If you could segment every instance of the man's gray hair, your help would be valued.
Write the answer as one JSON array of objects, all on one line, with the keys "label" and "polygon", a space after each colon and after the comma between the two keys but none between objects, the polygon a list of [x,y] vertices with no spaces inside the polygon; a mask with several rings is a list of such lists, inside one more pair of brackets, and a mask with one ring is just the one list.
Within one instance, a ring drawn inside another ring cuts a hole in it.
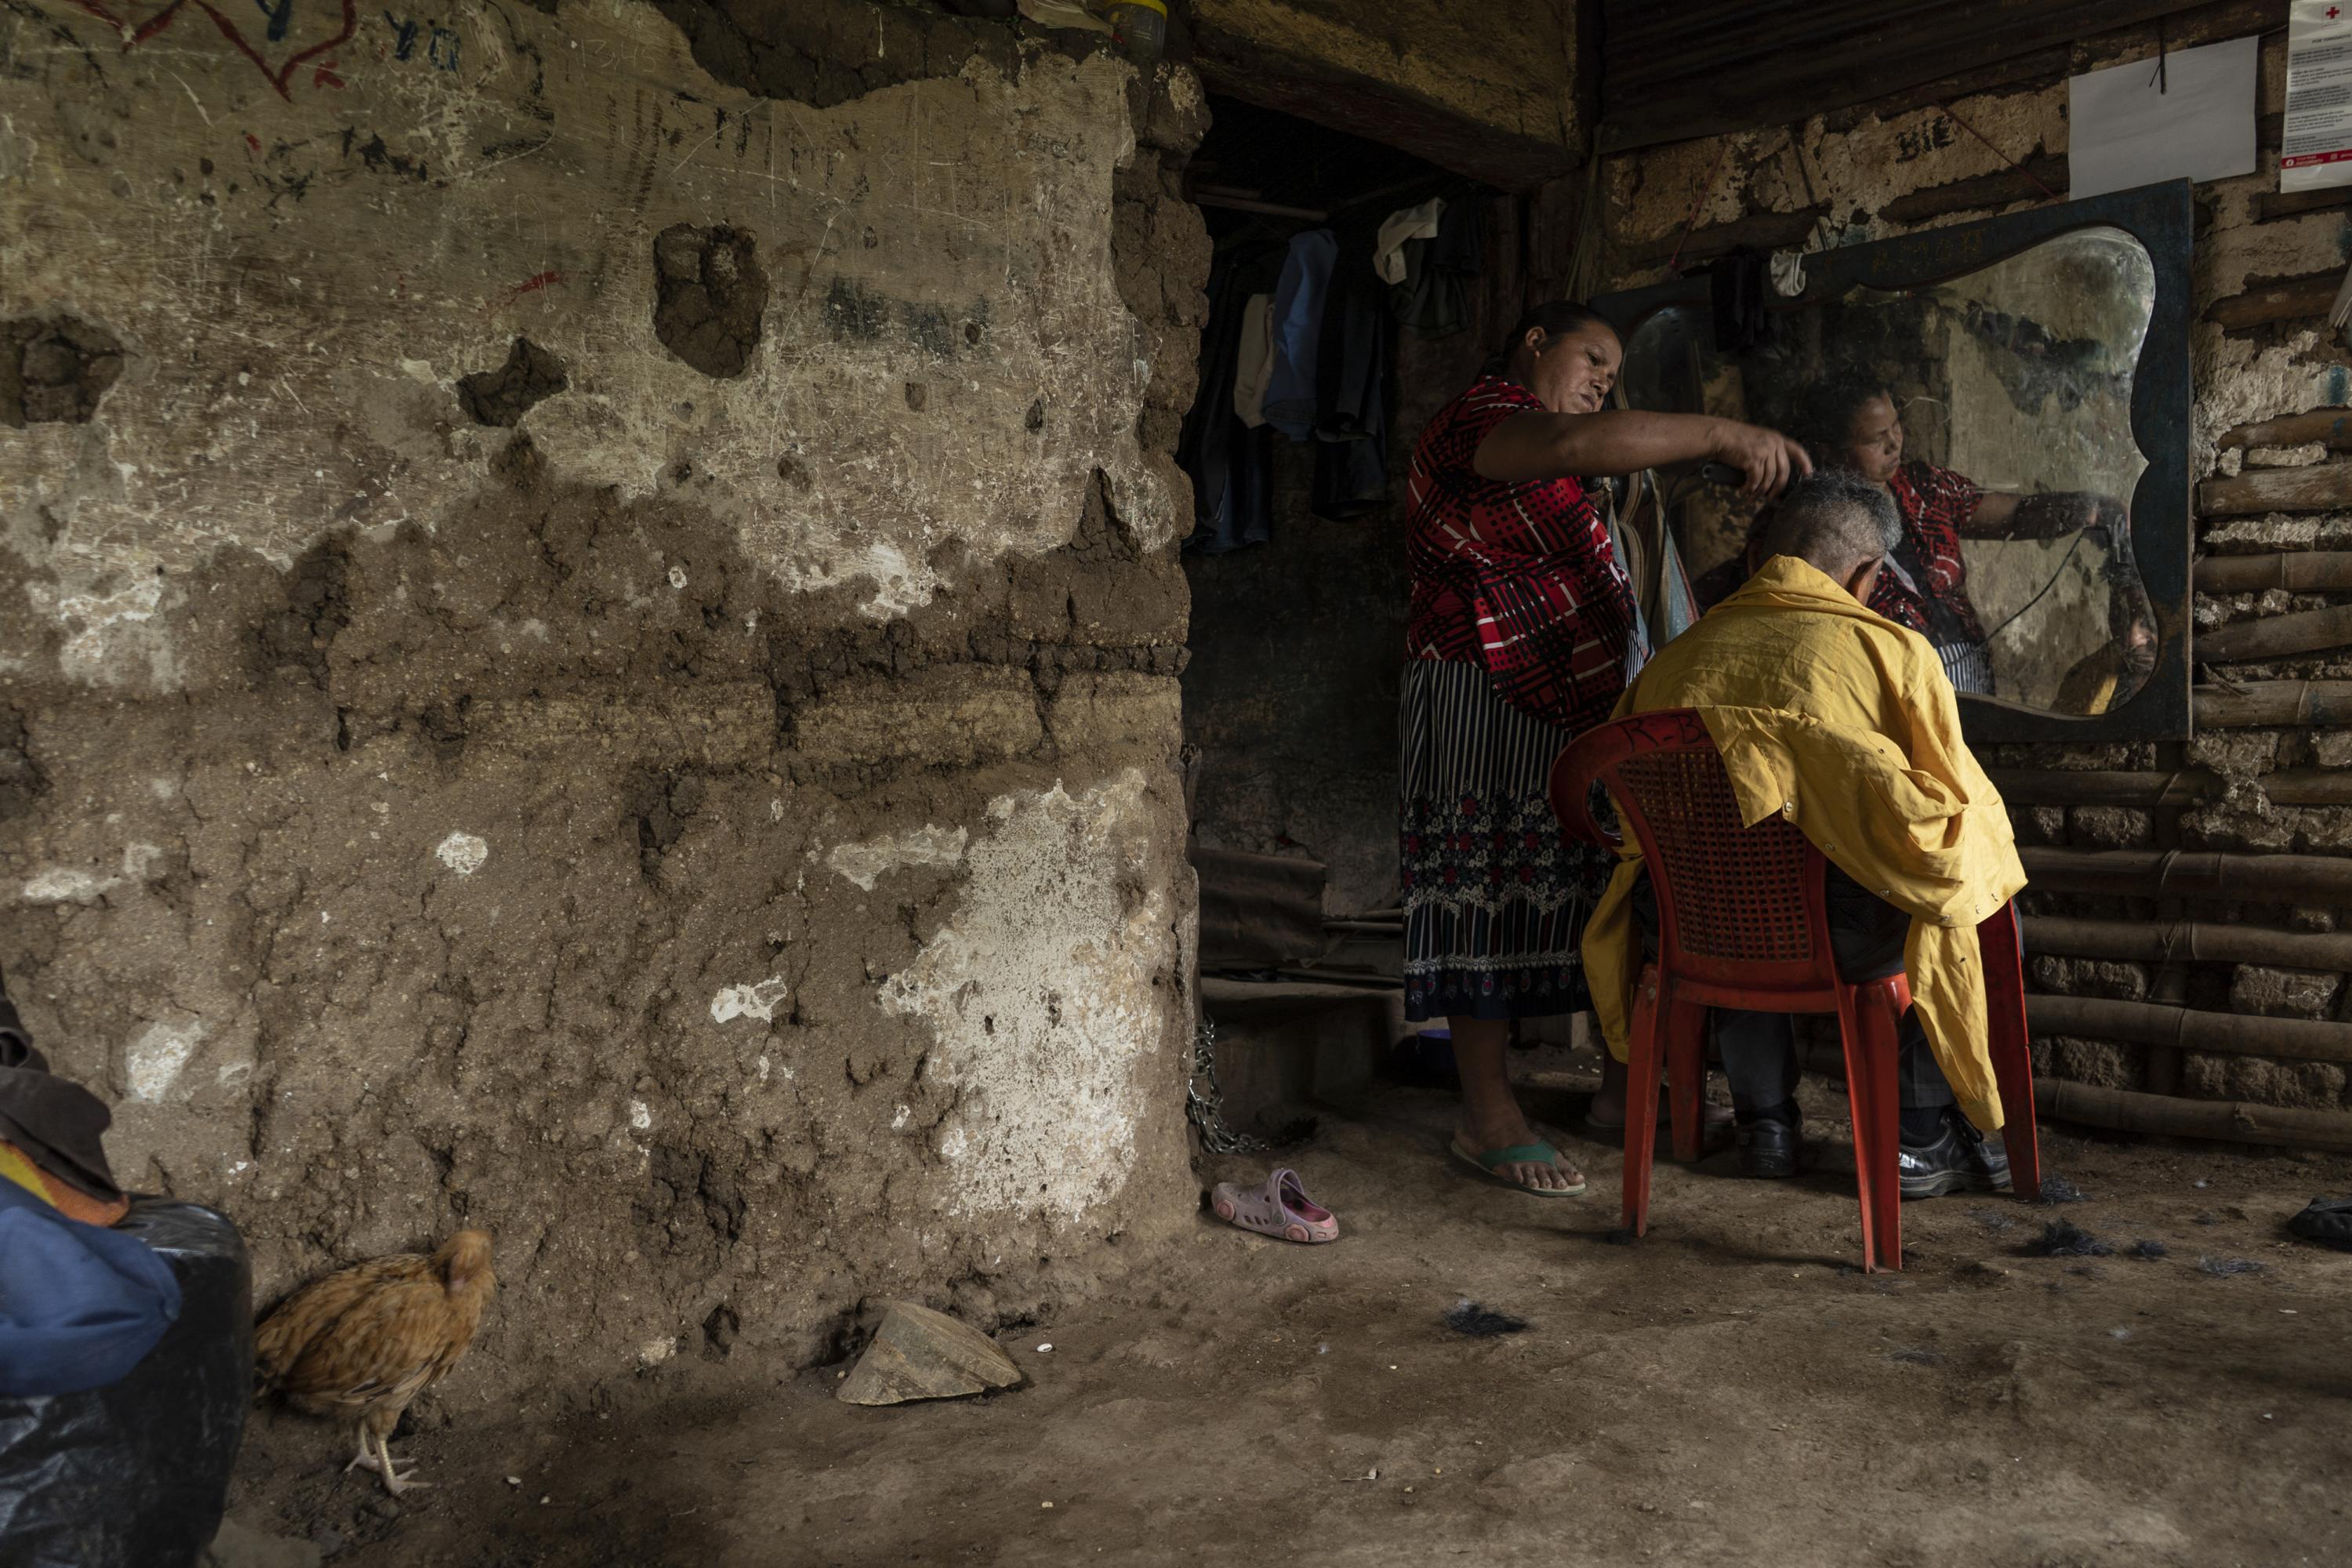
[{"label": "man's gray hair", "polygon": [[1891,495],[1883,488],[1848,470],[1821,470],[1793,481],[1779,499],[1765,540],[1768,554],[1797,556],[1840,582],[1859,565],[1891,554],[1901,539],[1901,520]]}]

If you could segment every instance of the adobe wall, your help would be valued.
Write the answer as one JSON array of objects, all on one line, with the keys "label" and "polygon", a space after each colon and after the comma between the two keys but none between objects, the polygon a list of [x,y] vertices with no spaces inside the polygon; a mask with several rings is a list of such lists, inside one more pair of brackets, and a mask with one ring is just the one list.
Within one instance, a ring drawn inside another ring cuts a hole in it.
[{"label": "adobe wall", "polygon": [[246,1228],[264,1301],[314,1270],[478,1225],[496,1232],[505,1297],[455,1401],[564,1388],[692,1353],[801,1362],[827,1352],[869,1300],[908,1295],[992,1322],[1079,1290],[1193,1207],[1181,1115],[1193,900],[1175,753],[1187,592],[1174,552],[1190,495],[1170,456],[1193,375],[1208,247],[1172,174],[1202,130],[1199,84],[1182,67],[1137,73],[1081,37],[848,3],[764,8],[461,0],[436,19],[297,0],[276,37],[266,16],[183,8],[126,33],[100,1],[28,0],[0,26],[0,966],[58,1066],[114,1103],[111,1156],[127,1184],[223,1206]]}]

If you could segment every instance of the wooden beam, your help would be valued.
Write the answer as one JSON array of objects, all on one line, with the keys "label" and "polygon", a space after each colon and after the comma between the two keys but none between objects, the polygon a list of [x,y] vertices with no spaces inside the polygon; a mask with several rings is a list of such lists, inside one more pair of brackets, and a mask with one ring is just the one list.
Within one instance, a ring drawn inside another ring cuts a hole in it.
[{"label": "wooden beam", "polygon": [[2276,805],[2294,806],[2352,805],[2352,770],[2321,767],[2283,769],[2261,777],[2257,782],[2264,794]]},{"label": "wooden beam", "polygon": [[2229,625],[2196,635],[2193,646],[2196,658],[2208,662],[2231,662],[2340,648],[2352,644],[2352,605],[2340,605],[2318,610],[2276,616]]},{"label": "wooden beam", "polygon": [[2352,908],[2352,858],[2283,854],[2077,849],[2023,846],[2019,852],[2032,889],[2132,896],[2210,899],[2271,905],[2308,902]]},{"label": "wooden beam", "polygon": [[2321,972],[2352,973],[2352,932],[2292,932],[2237,924],[2160,920],[2102,920],[2025,915],[2021,919],[2027,952],[2152,963],[2188,962],[2269,964]]},{"label": "wooden beam", "polygon": [[2192,692],[2194,721],[2199,729],[2284,727],[2307,728],[2352,724],[2352,680],[2279,680],[2238,683],[2233,689],[2199,688]]},{"label": "wooden beam", "polygon": [[2207,516],[2256,515],[2274,511],[2314,511],[2352,507],[2352,462],[2332,462],[2301,468],[2254,469],[2235,476],[2208,479],[2199,487],[2200,510]]},{"label": "wooden beam", "polygon": [[2206,308],[2203,320],[2231,331],[2244,331],[2279,321],[2325,317],[2330,309],[2341,277],[2340,270],[2260,281],[2235,294],[2218,299]]},{"label": "wooden beam", "polygon": [[1620,260],[1629,265],[1648,265],[1668,261],[1679,251],[1683,261],[1711,258],[1744,246],[1766,251],[1798,247],[1809,238],[1816,223],[1828,211],[1826,205],[1814,205],[1792,212],[1751,214],[1738,219],[1693,230],[1685,240],[1679,232],[1661,239],[1617,247]]},{"label": "wooden beam", "polygon": [[2123,1131],[2208,1139],[2268,1146],[2334,1151],[2352,1151],[2352,1113],[2273,1107],[2241,1101],[2200,1100],[2096,1087],[2062,1079],[2037,1077],[2033,1086],[2038,1110],[2042,1117]]},{"label": "wooden beam", "polygon": [[2263,1056],[2309,1061],[2352,1062],[2352,1024],[2217,1013],[2151,1004],[2084,997],[2031,994],[2027,997],[2029,1032],[2036,1038],[2055,1035],[2106,1039],[2128,1044],[2221,1054]]},{"label": "wooden beam", "polygon": [[2218,776],[2205,770],[2183,770],[2166,773],[2008,769],[1993,769],[1987,773],[2005,801],[2012,805],[2118,805],[2148,808],[2163,805],[2189,805],[2222,794],[2226,786]]},{"label": "wooden beam", "polygon": [[2264,192],[2256,195],[2252,205],[2252,215],[2258,223],[2333,209],[2352,203],[2352,187],[2340,186],[2324,190],[2293,193]]},{"label": "wooden beam", "polygon": [[2205,321],[2231,330],[2244,330],[2281,321],[2326,316],[2343,276],[2340,268],[2325,272],[2267,281],[2240,293],[2217,300],[2203,312]]},{"label": "wooden beam", "polygon": [[2063,154],[2028,159],[2016,170],[2006,170],[1913,191],[1888,203],[1880,216],[1897,223],[1915,224],[1958,213],[2008,205],[2021,201],[2044,201],[2053,193],[2063,198],[2070,184],[2069,161]]},{"label": "wooden beam", "polygon": [[2336,450],[2352,449],[2352,408],[2324,408],[2238,426],[2221,436],[2217,443],[2221,448],[2290,447],[2320,442]]},{"label": "wooden beam", "polygon": [[2206,593],[2261,593],[2275,587],[2296,593],[2352,590],[2352,552],[2305,551],[2236,556],[2208,557],[2196,562],[2193,572],[2195,590]]}]

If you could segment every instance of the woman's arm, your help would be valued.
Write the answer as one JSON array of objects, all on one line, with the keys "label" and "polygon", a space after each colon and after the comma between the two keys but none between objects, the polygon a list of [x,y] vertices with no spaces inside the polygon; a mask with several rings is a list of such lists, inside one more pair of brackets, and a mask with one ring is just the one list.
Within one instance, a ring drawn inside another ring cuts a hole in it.
[{"label": "woman's arm", "polygon": [[1481,441],[1472,465],[1483,479],[1508,482],[1624,474],[1653,467],[1712,459],[1740,468],[1747,479],[1743,493],[1762,497],[1777,494],[1791,478],[1811,473],[1813,466],[1800,445],[1777,432],[1709,416],[1615,410],[1579,415],[1529,411],[1504,419]]},{"label": "woman's arm", "polygon": [[2094,492],[2051,492],[2028,495],[1986,493],[1959,531],[1971,538],[2044,540],[2094,528],[2112,530],[2127,523],[2127,509],[2117,500]]}]

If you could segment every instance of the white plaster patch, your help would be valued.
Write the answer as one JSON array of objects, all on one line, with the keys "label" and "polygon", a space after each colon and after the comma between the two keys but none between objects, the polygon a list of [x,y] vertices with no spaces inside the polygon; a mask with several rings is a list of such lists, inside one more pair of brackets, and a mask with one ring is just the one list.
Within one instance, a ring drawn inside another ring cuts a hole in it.
[{"label": "white plaster patch", "polygon": [[141,1033],[128,1047],[125,1057],[125,1076],[131,1100],[143,1102],[158,1102],[173,1088],[205,1033],[202,1024],[155,1023]]},{"label": "white plaster patch", "polygon": [[[772,1022],[776,1010],[787,998],[790,987],[784,977],[778,975],[755,983],[721,988],[713,997],[709,1010],[714,1022],[722,1024],[739,1017],[753,1018],[762,1022]],[[765,1058],[761,1060],[764,1076]]]},{"label": "white plaster patch", "polygon": [[1108,784],[1074,797],[1062,788],[1000,796],[987,809],[991,826],[968,850],[969,872],[957,911],[910,963],[880,987],[885,1009],[929,1021],[938,1040],[929,1074],[966,1090],[939,1138],[941,1155],[960,1164],[942,1203],[950,1213],[1043,1214],[1074,1220],[1119,1194],[1136,1163],[1136,1129],[1145,1088],[1138,1069],[1159,1038],[1163,998],[1152,982],[1178,961],[1164,891],[1148,870],[1156,818],[1142,771],[1129,768]]},{"label": "white plaster patch", "polygon": [[480,868],[488,857],[489,847],[485,840],[478,837],[462,832],[453,832],[435,849],[436,856],[448,868],[461,876],[470,876]]},{"label": "white plaster patch", "polygon": [[896,1106],[890,1127],[893,1131],[903,1131],[911,1120],[911,1107],[902,1103]]},{"label": "white plaster patch", "polygon": [[683,568],[673,565],[667,572],[667,580],[674,590],[682,591],[688,586],[688,577]]},{"label": "white plaster patch", "polygon": [[824,858],[827,867],[865,891],[872,891],[880,877],[891,869],[912,866],[954,866],[962,860],[969,837],[963,826],[948,829],[928,825],[920,828],[836,847]]},{"label": "white plaster patch", "polygon": [[652,1126],[652,1117],[649,1107],[643,1100],[630,1100],[628,1107],[629,1124],[635,1131],[646,1131]]},{"label": "white plaster patch", "polygon": [[677,1345],[675,1336],[648,1339],[638,1347],[638,1357],[641,1363],[647,1365],[658,1364],[669,1359],[676,1352]]},{"label": "white plaster patch", "polygon": [[779,563],[784,581],[797,592],[814,592],[849,583],[870,581],[876,585],[874,595],[859,605],[862,614],[877,619],[903,616],[930,602],[940,584],[937,575],[927,567],[910,561],[903,550],[885,542],[854,543],[845,541],[839,549],[819,557],[789,558]]},{"label": "white plaster patch", "polygon": [[124,685],[140,674],[160,687],[174,682],[177,664],[167,647],[147,625],[157,616],[164,592],[164,581],[151,571],[112,592],[58,591],[36,581],[26,587],[36,606],[52,616],[66,629],[58,651],[59,669],[66,678],[92,684]]},{"label": "white plaster patch", "polygon": [[154,863],[164,857],[164,850],[152,844],[133,843],[125,847],[119,874],[102,877],[76,868],[50,868],[36,874],[22,885],[21,896],[25,902],[37,904],[71,903],[89,904],[118,888],[152,879]]},{"label": "white plaster patch", "polygon": [[23,900],[32,903],[92,902],[108,888],[115,884],[113,879],[101,879],[86,871],[55,867],[37,874],[25,882],[22,890]]}]

